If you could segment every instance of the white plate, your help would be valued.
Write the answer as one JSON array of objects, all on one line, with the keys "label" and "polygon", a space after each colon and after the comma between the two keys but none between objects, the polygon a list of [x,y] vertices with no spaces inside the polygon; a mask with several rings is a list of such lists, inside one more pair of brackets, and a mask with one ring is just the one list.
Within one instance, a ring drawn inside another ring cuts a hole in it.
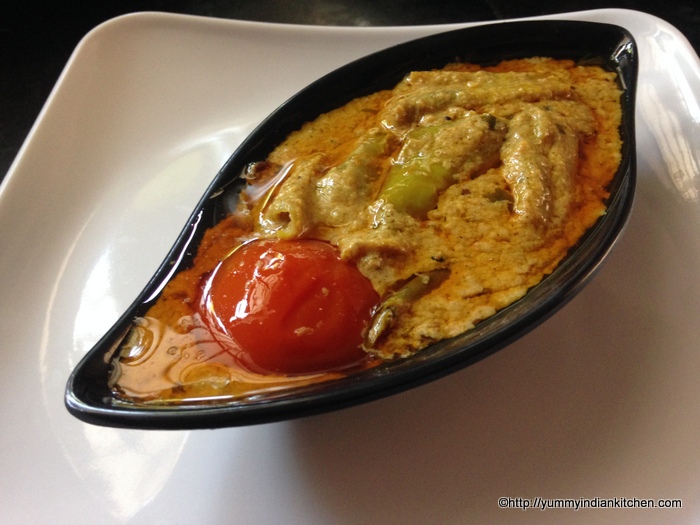
[{"label": "white plate", "polygon": [[[208,183],[232,150],[264,116],[303,86],[330,69],[369,52],[404,40],[463,25],[391,28],[335,28],[272,25],[150,13],[124,16],[97,27],[78,46],[0,189],[0,521],[4,523],[402,523],[576,522],[585,523],[691,523],[700,520],[700,379],[700,324],[696,321],[700,304],[700,62],[684,38],[664,21],[632,10],[597,10],[555,17],[616,23],[631,31],[639,43],[641,67],[638,95],[638,197],[627,232],[596,279],[576,299],[538,329],[496,355],[437,382],[366,405],[303,420],[214,431],[170,432],[126,431],[85,425],[66,413],[62,393],[70,370],[135,297],[160,263]],[[498,497],[537,498],[681,499],[681,510],[501,510]]]}]

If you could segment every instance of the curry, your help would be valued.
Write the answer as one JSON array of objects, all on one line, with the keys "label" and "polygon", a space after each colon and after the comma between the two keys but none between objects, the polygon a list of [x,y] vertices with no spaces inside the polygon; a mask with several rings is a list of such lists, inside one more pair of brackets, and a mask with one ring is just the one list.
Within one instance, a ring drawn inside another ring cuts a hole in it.
[{"label": "curry", "polygon": [[151,310],[136,323],[114,364],[113,389],[119,398],[158,403],[238,398],[339,377],[389,360],[405,358],[438,341],[461,334],[521,298],[553,270],[606,209],[607,188],[621,162],[620,93],[614,73],[564,60],[534,58],[506,61],[490,68],[457,62],[440,70],[411,72],[395,88],[359,98],[302,126],[265,158],[249,166],[236,211],[206,233],[193,266],[172,278]]}]

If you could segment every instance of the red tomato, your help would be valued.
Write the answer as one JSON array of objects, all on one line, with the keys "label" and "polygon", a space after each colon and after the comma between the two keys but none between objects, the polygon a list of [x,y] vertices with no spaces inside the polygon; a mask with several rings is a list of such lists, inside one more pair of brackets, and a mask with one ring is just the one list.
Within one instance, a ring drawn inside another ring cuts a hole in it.
[{"label": "red tomato", "polygon": [[290,374],[319,372],[355,363],[367,356],[360,346],[374,307],[380,299],[369,282],[355,266],[340,259],[336,249],[328,243],[311,240],[260,240],[243,246],[223,261],[212,276],[209,289],[204,298],[207,317],[232,338],[240,347],[238,356],[251,370]]}]

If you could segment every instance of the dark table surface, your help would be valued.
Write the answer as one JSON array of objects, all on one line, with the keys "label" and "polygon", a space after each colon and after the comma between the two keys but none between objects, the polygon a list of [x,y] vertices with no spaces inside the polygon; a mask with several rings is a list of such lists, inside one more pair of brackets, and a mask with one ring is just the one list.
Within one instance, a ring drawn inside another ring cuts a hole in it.
[{"label": "dark table surface", "polygon": [[673,2],[661,2],[657,0],[562,0],[555,2],[540,0],[430,0],[307,0],[300,2],[285,0],[205,0],[89,0],[85,2],[46,2],[39,0],[4,0],[0,9],[0,179],[6,174],[74,48],[88,31],[102,22],[125,13],[141,11],[159,11],[225,18],[283,23],[352,26],[375,26],[432,24],[495,20],[604,8],[627,8],[645,12],[666,20],[684,33],[696,51],[700,51],[700,2],[696,0],[677,0]]}]

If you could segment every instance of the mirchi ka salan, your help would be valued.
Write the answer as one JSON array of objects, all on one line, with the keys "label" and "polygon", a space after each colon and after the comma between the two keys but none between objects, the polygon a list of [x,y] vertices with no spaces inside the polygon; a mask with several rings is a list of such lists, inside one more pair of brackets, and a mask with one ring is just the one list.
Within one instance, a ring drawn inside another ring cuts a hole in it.
[{"label": "mirchi ka salan", "polygon": [[608,186],[621,162],[620,93],[614,73],[566,60],[532,58],[506,61],[491,67],[456,62],[440,70],[411,72],[393,89],[370,94],[323,115],[294,132],[266,158],[248,166],[236,211],[206,232],[193,266],[172,278],[157,302],[135,325],[114,362],[111,385],[117,397],[132,401],[161,403],[245,397],[272,390],[332,379],[385,361],[409,356],[434,343],[464,332],[519,299],[555,269],[568,251],[605,211]]}]

